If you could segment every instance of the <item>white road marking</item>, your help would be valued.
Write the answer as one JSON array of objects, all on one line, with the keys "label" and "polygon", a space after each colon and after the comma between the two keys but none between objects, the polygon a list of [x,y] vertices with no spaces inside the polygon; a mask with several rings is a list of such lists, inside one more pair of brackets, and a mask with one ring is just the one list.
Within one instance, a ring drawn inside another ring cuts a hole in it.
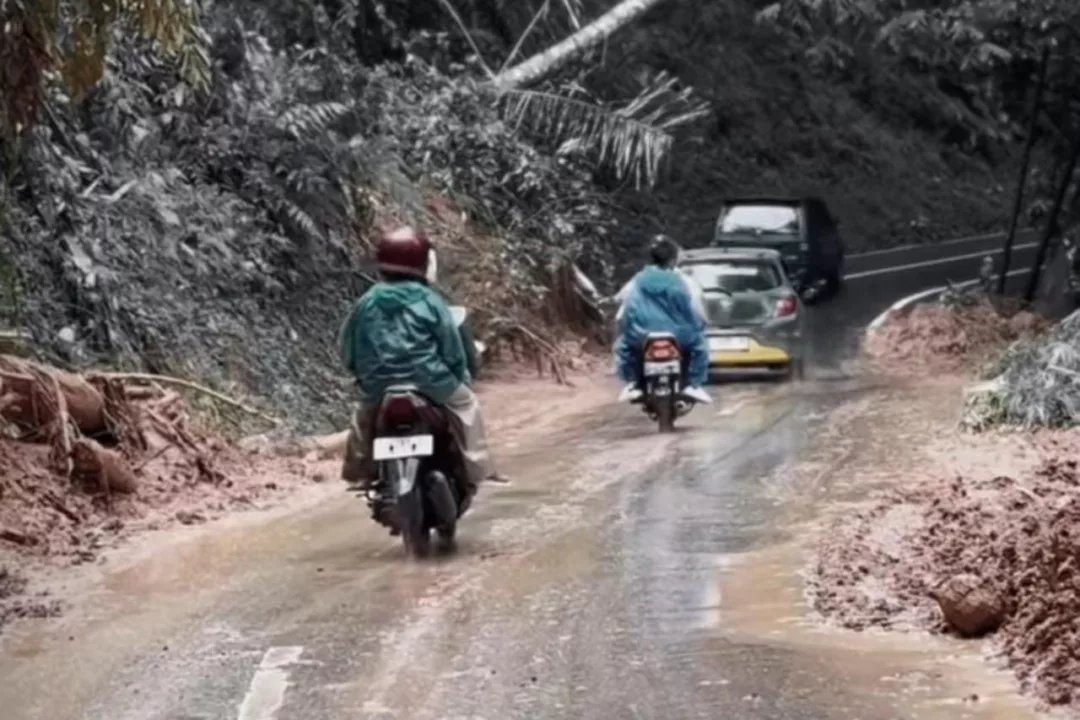
[{"label": "white road marking", "polygon": [[[881,268],[848,274],[843,277],[845,281],[905,271],[925,267],[950,264],[962,260],[981,258],[990,255],[1000,254],[1002,250],[998,249],[960,255]],[[1033,242],[1015,245],[1013,249],[1015,251],[1036,247],[1039,243]]]},{"label": "white road marking", "polygon": [[[950,287],[946,285],[924,290],[902,298],[894,303],[875,318],[867,327],[867,333],[871,334],[879,328],[887,319],[890,315],[920,301],[944,292]],[[1031,272],[1033,268],[1021,268],[1006,273],[1006,277],[1010,277]],[[970,286],[979,283],[978,279],[954,283],[953,287],[961,288]]]},{"label": "white road marking", "polygon": [[[931,247],[935,248],[954,245],[971,243],[1005,237],[1005,231],[987,234],[962,237],[940,242],[936,242],[920,244],[909,244],[883,249],[869,251],[848,255],[848,259],[869,257]],[[1018,231],[1017,236],[1022,235],[1029,231]]]},{"label": "white road marking", "polygon": [[288,684],[289,672],[285,668],[298,662],[303,652],[304,647],[296,646],[270,647],[266,652],[255,673],[248,690],[239,708],[238,720],[272,720],[283,705]]}]

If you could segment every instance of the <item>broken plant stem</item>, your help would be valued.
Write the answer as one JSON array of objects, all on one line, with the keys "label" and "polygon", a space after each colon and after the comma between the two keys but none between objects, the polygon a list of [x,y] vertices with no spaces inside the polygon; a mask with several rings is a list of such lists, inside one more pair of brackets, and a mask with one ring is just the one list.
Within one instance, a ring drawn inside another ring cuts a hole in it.
[{"label": "broken plant stem", "polygon": [[226,404],[241,410],[251,415],[259,417],[275,425],[282,425],[281,420],[242,403],[237,400],[212,389],[196,383],[178,378],[153,374],[135,373],[104,373],[100,376],[110,379],[149,382],[154,382],[182,387],[204,394]]},{"label": "broken plant stem", "polygon": [[488,65],[475,42],[471,34],[453,5],[447,0],[439,0],[444,10],[449,14],[464,36],[473,51],[476,55],[477,59],[490,80],[494,80],[495,74]]},{"label": "broken plant stem", "polygon": [[60,437],[63,458],[64,478],[71,479],[73,464],[71,438],[69,432],[69,419],[66,400],[56,375],[50,375],[56,399],[57,407],[56,420]]}]

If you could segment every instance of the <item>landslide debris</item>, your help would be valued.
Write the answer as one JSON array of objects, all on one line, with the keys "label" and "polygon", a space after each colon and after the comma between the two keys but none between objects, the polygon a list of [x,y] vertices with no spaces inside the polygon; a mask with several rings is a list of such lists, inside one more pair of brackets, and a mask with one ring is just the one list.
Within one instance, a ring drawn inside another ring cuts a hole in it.
[{"label": "landslide debris", "polygon": [[56,613],[56,605],[41,598],[27,598],[21,564],[46,561],[79,564],[95,561],[111,540],[133,529],[159,527],[173,521],[190,524],[232,507],[250,507],[263,496],[304,480],[308,474],[301,460],[282,458],[259,462],[258,453],[244,451],[220,435],[206,430],[190,411],[180,393],[157,384],[113,374],[77,374],[12,356],[0,356],[0,624],[15,617]]},{"label": "landslide debris", "polygon": [[812,606],[829,619],[855,631],[868,628],[923,629],[974,638],[989,633],[1026,689],[1051,705],[1080,704],[1080,567],[1080,487],[1075,436],[1048,442],[1046,459],[1027,475],[978,478],[956,477],[948,481],[929,480],[909,489],[896,489],[830,527],[820,548],[808,589]]},{"label": "landslide debris", "polygon": [[882,325],[870,333],[865,344],[866,353],[875,365],[886,372],[905,375],[924,375],[937,372],[960,372],[969,369],[1018,340],[1032,338],[1048,326],[1045,321],[1029,312],[1003,313],[984,300],[975,303],[951,306],[932,304],[918,304],[889,316]]}]

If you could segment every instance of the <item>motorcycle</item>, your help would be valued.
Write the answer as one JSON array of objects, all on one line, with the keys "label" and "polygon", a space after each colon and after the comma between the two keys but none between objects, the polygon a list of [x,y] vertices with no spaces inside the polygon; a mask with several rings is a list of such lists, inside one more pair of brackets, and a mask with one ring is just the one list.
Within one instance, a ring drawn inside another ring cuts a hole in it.
[{"label": "motorcycle", "polygon": [[681,395],[684,384],[683,357],[674,335],[670,333],[655,332],[648,334],[643,342],[639,372],[639,389],[643,392],[636,400],[651,419],[656,421],[660,432],[672,432],[676,419],[688,413],[694,404]]},{"label": "motorcycle", "polygon": [[[413,385],[399,385],[387,389],[374,415],[372,433],[372,456],[376,466],[376,481],[366,495],[375,521],[391,528],[392,533],[401,535],[407,552],[414,557],[425,557],[430,551],[432,530],[446,546],[454,542],[458,521],[472,501],[465,489],[465,471],[462,453],[452,431],[447,411],[436,406]],[[464,307],[451,307],[456,324],[462,328],[466,318]],[[476,357],[483,354],[484,347],[475,341],[469,365],[475,365]]]}]

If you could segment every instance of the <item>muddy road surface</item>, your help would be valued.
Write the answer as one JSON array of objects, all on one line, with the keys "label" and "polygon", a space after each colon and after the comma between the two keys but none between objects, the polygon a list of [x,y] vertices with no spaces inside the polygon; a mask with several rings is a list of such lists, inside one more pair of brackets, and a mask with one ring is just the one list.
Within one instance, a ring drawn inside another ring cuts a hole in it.
[{"label": "muddy road surface", "polygon": [[[936,282],[917,277],[928,257],[920,249],[858,259],[858,272],[897,269],[853,278],[842,297],[814,310],[811,377],[800,384],[729,383],[716,389],[717,406],[695,409],[674,435],[662,436],[636,409],[613,404],[577,415],[524,441],[495,438],[513,486],[486,490],[461,527],[457,554],[422,564],[406,562],[400,544],[370,523],[362,503],[331,487],[300,507],[200,528],[175,541],[156,537],[112,559],[64,618],[16,624],[0,652],[0,716],[9,720],[332,720],[340,718],[473,719],[759,718],[764,719],[1021,718],[1029,716],[1026,704],[1012,696],[1010,680],[989,674],[979,660],[940,640],[838,633],[816,627],[801,605],[801,534],[829,495],[827,467],[811,485],[785,483],[781,469],[822,438],[822,418],[839,405],[873,401],[873,384],[846,370],[861,327],[898,297]],[[965,258],[957,261],[957,280],[969,279]]]}]

